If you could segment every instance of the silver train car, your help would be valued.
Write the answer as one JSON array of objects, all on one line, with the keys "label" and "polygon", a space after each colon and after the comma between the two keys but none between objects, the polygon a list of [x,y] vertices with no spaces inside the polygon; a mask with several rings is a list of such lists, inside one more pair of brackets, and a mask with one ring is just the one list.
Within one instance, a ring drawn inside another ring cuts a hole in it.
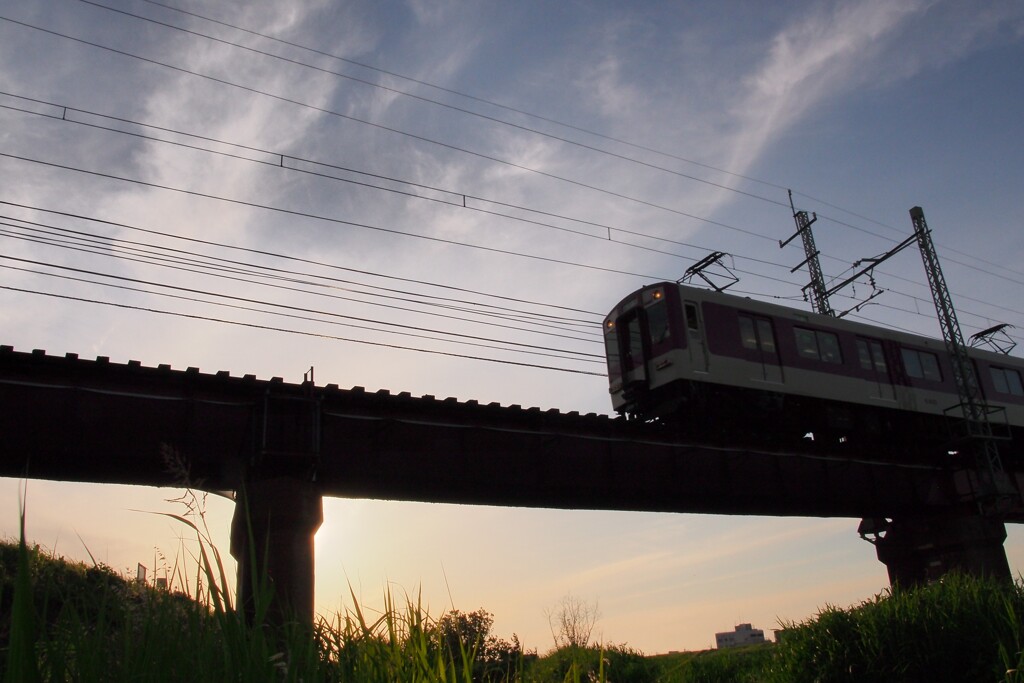
[{"label": "silver train car", "polygon": [[[826,444],[831,447],[849,445],[907,458],[915,454],[931,459],[937,454],[954,452],[963,424],[951,362],[943,341],[670,282],[645,286],[619,302],[603,321],[610,393],[614,410],[633,419],[662,421],[694,436],[752,443],[760,446]],[[1024,457],[1020,439],[1024,437],[1024,359],[972,348],[970,354],[995,434],[1008,441],[1000,447],[1005,456]]]}]

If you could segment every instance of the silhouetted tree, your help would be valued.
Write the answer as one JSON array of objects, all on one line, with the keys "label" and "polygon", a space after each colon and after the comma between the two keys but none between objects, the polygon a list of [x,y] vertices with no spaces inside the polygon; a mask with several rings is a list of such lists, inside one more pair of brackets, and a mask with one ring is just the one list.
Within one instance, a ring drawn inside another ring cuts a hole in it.
[{"label": "silhouetted tree", "polygon": [[556,606],[545,610],[556,648],[570,647],[577,648],[586,648],[590,641],[595,625],[600,617],[597,602],[590,603],[570,594],[566,594]]},{"label": "silhouetted tree", "polygon": [[537,657],[535,653],[524,654],[517,636],[513,634],[511,642],[489,635],[493,622],[493,615],[482,609],[469,613],[453,610],[443,615],[439,621],[437,631],[440,644],[458,666],[464,658],[473,658],[473,679],[481,683],[498,683],[515,680],[524,660]]}]

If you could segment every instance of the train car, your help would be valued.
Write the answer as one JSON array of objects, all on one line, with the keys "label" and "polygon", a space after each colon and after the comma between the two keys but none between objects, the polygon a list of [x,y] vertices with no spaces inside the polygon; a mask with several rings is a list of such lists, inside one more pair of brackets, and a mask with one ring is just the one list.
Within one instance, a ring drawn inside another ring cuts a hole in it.
[{"label": "train car", "polygon": [[[661,421],[694,436],[767,446],[802,444],[847,445],[906,455],[915,452],[927,457],[956,448],[956,438],[964,426],[951,360],[943,341],[670,282],[648,285],[624,298],[603,321],[611,398],[614,409],[632,419]],[[970,355],[995,434],[1009,441],[1000,450],[1021,455],[1019,437],[1024,438],[1024,359],[971,348]]]}]

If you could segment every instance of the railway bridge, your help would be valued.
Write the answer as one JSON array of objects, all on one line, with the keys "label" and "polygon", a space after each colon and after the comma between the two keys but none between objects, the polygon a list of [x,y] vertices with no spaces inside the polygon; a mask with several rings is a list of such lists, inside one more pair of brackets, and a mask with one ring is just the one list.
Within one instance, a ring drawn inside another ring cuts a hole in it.
[{"label": "railway bridge", "polygon": [[[948,463],[928,464],[886,461],[865,453],[797,452],[691,442],[658,426],[603,416],[377,392],[245,376],[115,363],[104,357],[55,356],[0,347],[0,476],[156,486],[180,486],[237,493],[231,552],[238,558],[240,605],[251,600],[250,556],[265,564],[282,604],[311,620],[313,607],[313,537],[322,520],[322,496],[528,507],[787,516],[847,517],[861,520],[860,532],[873,542],[894,583],[920,582],[952,569],[1010,577],[1003,546],[1006,522],[1024,522],[1021,498],[983,515],[973,492],[977,472]],[[1017,491],[1024,490],[1024,465],[1007,471]]]}]

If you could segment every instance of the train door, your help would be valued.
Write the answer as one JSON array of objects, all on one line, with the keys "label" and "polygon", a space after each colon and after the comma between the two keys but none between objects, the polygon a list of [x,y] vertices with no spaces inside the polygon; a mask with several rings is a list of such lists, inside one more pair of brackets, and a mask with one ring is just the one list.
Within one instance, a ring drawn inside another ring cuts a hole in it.
[{"label": "train door", "polygon": [[688,344],[691,367],[694,372],[708,372],[708,357],[703,328],[703,323],[700,317],[699,308],[697,302],[688,301],[684,303]]},{"label": "train door", "polygon": [[774,383],[783,383],[783,374],[772,323],[770,319],[758,316],[740,315],[739,319],[742,343],[745,348],[757,352],[757,357],[760,363],[760,371],[753,379]]},{"label": "train door", "polygon": [[871,390],[871,397],[894,402],[896,396],[888,366],[885,357],[883,346],[879,340],[859,338],[856,341],[860,367],[871,374],[873,380]]}]

